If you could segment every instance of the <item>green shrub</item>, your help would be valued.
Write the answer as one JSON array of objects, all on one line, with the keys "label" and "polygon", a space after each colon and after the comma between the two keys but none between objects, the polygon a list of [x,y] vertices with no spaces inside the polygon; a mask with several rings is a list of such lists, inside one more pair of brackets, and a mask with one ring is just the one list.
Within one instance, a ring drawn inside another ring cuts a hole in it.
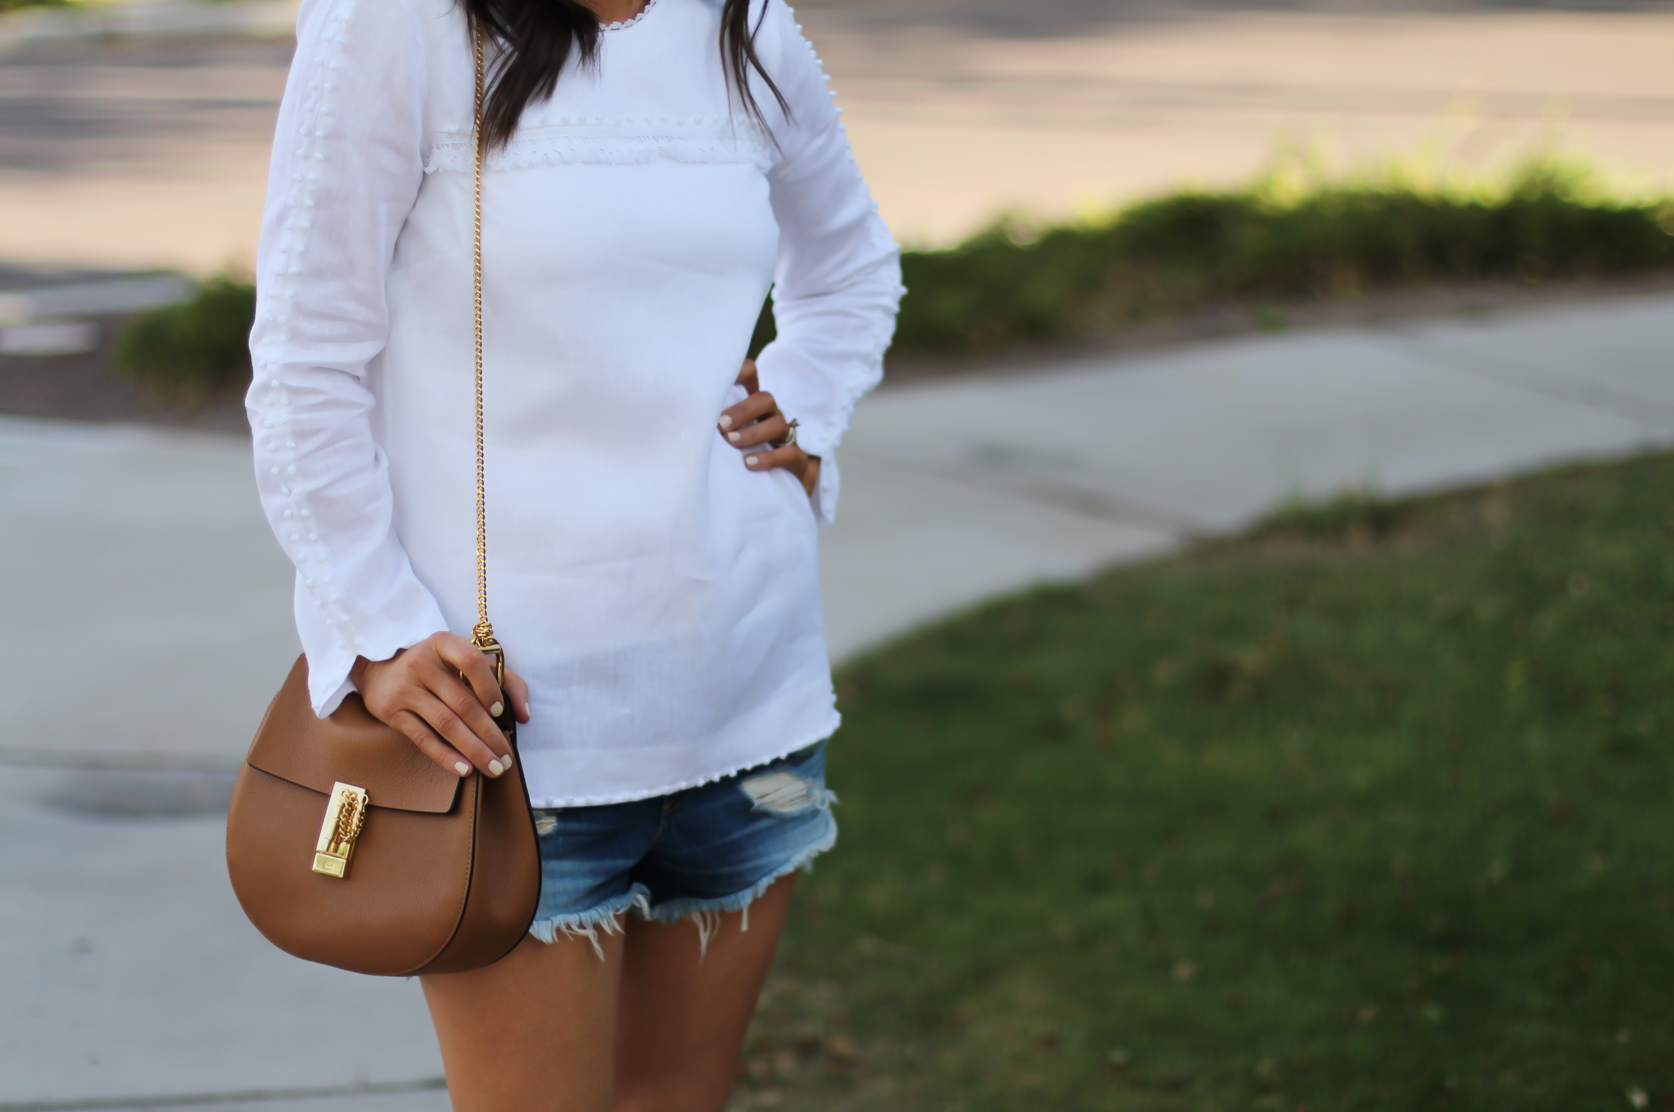
[{"label": "green shrub", "polygon": [[894,350],[928,356],[972,355],[1027,342],[1063,342],[1212,303],[1276,297],[1324,299],[1423,283],[1602,277],[1674,267],[1674,201],[1632,203],[1599,198],[1587,190],[1585,178],[1550,162],[1535,162],[1496,190],[1469,192],[1401,183],[1316,183],[1286,196],[1269,181],[1228,192],[1182,192],[1130,206],[1106,222],[1054,227],[1035,234],[1014,219],[1004,220],[951,249],[903,253],[904,282],[910,292],[902,307]]},{"label": "green shrub", "polygon": [[112,356],[116,371],[156,396],[179,403],[196,404],[248,383],[251,372],[247,341],[255,316],[254,286],[222,277],[205,282],[191,300],[144,313],[132,319],[119,337]]},{"label": "green shrub", "polygon": [[[969,358],[995,354],[1020,344],[1065,343],[1217,303],[1250,305],[1261,328],[1282,328],[1285,319],[1266,299],[1331,299],[1425,283],[1522,282],[1625,275],[1674,268],[1674,200],[1629,201],[1610,198],[1589,186],[1585,175],[1549,161],[1535,161],[1496,187],[1470,190],[1394,180],[1348,182],[1317,179],[1291,189],[1270,176],[1243,190],[1179,192],[1134,204],[1105,221],[1040,228],[1006,217],[950,249],[904,251],[901,262],[906,287],[893,350],[912,357]],[[160,396],[197,402],[249,375],[245,343],[254,315],[254,288],[220,278],[205,285],[193,301],[137,317],[118,344],[117,368]],[[753,356],[775,336],[770,302],[758,321],[748,349]]]}]

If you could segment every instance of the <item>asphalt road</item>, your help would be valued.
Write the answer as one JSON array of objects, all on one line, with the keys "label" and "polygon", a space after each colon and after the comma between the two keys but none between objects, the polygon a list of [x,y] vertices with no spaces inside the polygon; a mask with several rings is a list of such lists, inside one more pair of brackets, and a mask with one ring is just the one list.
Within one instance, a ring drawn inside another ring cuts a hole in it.
[{"label": "asphalt road", "polygon": [[[1371,3],[1125,3],[1061,0],[1025,5],[988,0],[828,0],[800,6],[801,19],[833,76],[859,158],[887,219],[908,241],[947,242],[1005,210],[1058,218],[1184,182],[1244,181],[1282,150],[1309,147],[1327,165],[1414,154],[1468,172],[1492,168],[1552,142],[1585,154],[1629,186],[1668,185],[1674,174],[1674,3],[1577,4],[1437,3],[1422,10]],[[273,119],[291,49],[285,40],[28,42],[0,55],[0,263],[115,268],[176,266],[203,272],[251,264]]]}]

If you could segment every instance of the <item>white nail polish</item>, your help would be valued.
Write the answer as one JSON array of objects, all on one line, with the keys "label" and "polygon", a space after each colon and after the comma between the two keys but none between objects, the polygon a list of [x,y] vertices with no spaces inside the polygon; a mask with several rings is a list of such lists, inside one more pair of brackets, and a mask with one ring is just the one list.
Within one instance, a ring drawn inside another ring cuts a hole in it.
[{"label": "white nail polish", "polygon": [[492,776],[497,777],[503,773],[504,768],[499,760],[495,759],[490,761],[488,767],[488,771]]},{"label": "white nail polish", "polygon": [[733,423],[733,421],[730,415],[723,414],[719,420],[720,428],[725,429],[730,428]]},{"label": "white nail polish", "polygon": [[470,771],[470,766],[464,762],[456,762],[454,767],[458,775],[463,776],[467,775]]},{"label": "white nail polish", "polygon": [[747,466],[755,467],[758,462],[758,457],[754,456],[748,456],[745,460]]},{"label": "white nail polish", "polygon": [[741,433],[737,432],[728,433],[728,440],[735,443],[741,440]]},{"label": "white nail polish", "polygon": [[503,713],[504,708],[503,703],[496,701],[489,709],[491,716],[497,718]]},{"label": "white nail polish", "polygon": [[509,770],[512,766],[514,762],[514,754],[508,753],[504,759],[504,764],[506,769]]}]

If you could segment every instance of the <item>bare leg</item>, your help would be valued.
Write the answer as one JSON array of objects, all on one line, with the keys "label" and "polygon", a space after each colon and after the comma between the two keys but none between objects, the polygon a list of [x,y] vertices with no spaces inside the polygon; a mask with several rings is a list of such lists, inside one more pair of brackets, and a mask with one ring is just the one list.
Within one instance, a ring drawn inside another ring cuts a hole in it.
[{"label": "bare leg", "polygon": [[616,1112],[721,1112],[730,1091],[740,1050],[783,927],[794,885],[794,874],[777,881],[749,907],[749,931],[741,930],[743,913],[727,913],[700,961],[699,934],[692,922],[665,924],[629,919],[623,956],[616,1054]]},{"label": "bare leg", "polygon": [[494,965],[468,972],[424,976],[422,982],[440,1045],[455,1112],[610,1112],[623,937],[599,932],[606,959],[601,961],[588,940],[562,937],[550,945],[527,937],[513,953]]}]

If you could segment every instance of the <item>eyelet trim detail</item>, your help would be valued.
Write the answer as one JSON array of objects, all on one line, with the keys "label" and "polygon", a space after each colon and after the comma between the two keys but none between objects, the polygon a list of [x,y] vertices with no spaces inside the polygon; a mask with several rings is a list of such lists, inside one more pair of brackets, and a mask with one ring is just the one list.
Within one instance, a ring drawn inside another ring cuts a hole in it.
[{"label": "eyelet trim detail", "polygon": [[[833,454],[858,402],[882,381],[884,356],[893,338],[899,303],[907,289],[898,282],[888,291],[890,312],[876,318],[869,332],[865,352],[850,365],[840,379],[840,394],[836,411],[829,420],[815,422],[804,417],[803,442],[827,454]],[[846,135],[846,125],[841,122],[842,108],[833,105],[831,110],[837,118],[836,127],[841,134],[848,163],[860,188],[865,194],[870,211],[869,232],[875,249],[899,256],[899,249],[879,215],[879,206],[872,198]],[[802,35],[802,25],[795,22],[795,12],[786,5],[798,38],[824,83],[829,86],[830,80],[812,43]],[[822,494],[821,511],[828,523],[836,507],[825,500]],[[823,469],[820,479],[822,493],[829,474],[835,482],[835,470],[828,472]],[[835,100],[836,92],[827,87],[827,96]]]},{"label": "eyelet trim detail", "polygon": [[[506,145],[488,153],[487,168],[494,171],[569,164],[637,165],[662,161],[701,164],[751,164],[764,174],[772,168],[775,151],[757,123],[749,116],[634,118],[560,118],[555,122],[519,128]],[[462,131],[437,135],[424,173],[474,171],[472,136]]]},{"label": "eyelet trim detail", "polygon": [[601,31],[610,32],[622,30],[633,26],[645,19],[655,5],[657,0],[647,0],[645,5],[638,14],[627,20],[601,25]]},{"label": "eyelet trim detail", "polygon": [[[259,277],[258,315],[253,327],[253,353],[282,348],[290,338],[290,304],[309,277],[314,213],[322,175],[339,148],[340,136],[334,124],[340,70],[353,64],[348,47],[362,29],[357,24],[363,0],[347,0],[327,16],[311,55],[297,58],[300,104],[293,120],[297,130],[280,138],[294,144],[279,233],[266,270]],[[334,578],[332,549],[320,532],[309,497],[319,486],[314,477],[297,468],[303,454],[290,427],[293,413],[312,401],[306,392],[295,393],[296,377],[280,378],[285,370],[260,354],[253,354],[253,379],[247,398],[254,434],[254,453],[264,490],[275,490],[285,500],[275,529],[282,547],[297,569],[297,579],[330,628],[337,654],[328,662],[311,661],[311,677],[324,684],[334,675],[347,675],[348,666],[366,645],[365,616],[351,613]]]}]

